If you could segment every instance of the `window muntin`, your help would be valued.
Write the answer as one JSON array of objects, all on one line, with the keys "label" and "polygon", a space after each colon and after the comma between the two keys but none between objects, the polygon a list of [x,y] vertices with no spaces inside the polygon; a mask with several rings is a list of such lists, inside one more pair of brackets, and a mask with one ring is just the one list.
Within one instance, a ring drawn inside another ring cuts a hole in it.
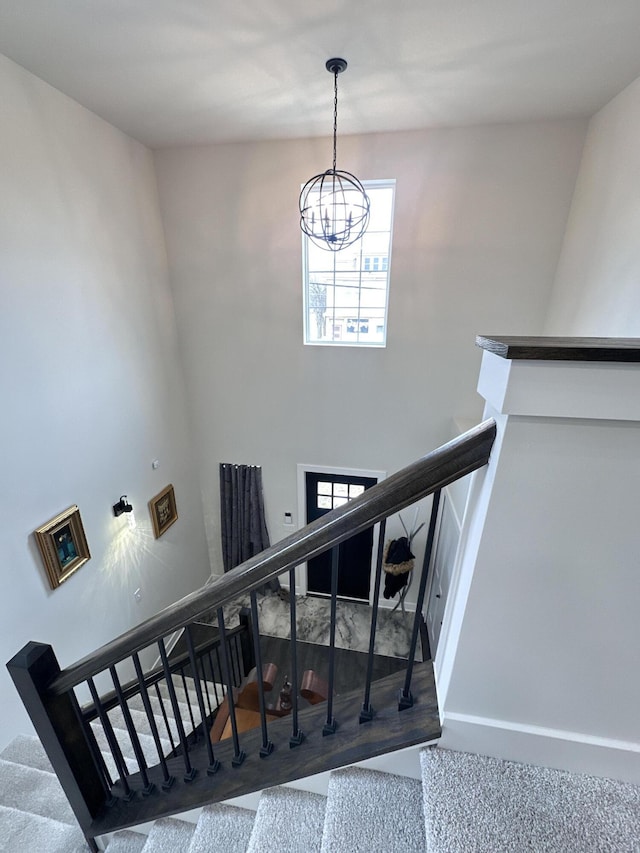
[{"label": "window muntin", "polygon": [[386,346],[388,298],[395,181],[371,181],[363,182],[371,203],[370,223],[366,233],[356,243],[337,252],[331,252],[318,248],[303,234],[304,322],[304,340],[305,344],[335,345]]}]

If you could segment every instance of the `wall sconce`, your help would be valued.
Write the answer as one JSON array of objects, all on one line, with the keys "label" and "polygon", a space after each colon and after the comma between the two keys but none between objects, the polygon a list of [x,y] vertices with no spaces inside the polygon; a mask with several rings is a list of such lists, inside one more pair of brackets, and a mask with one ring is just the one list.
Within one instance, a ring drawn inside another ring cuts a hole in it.
[{"label": "wall sconce", "polygon": [[117,503],[113,505],[113,511],[115,516],[118,517],[124,513],[130,513],[134,510],[131,504],[127,502],[127,496],[123,495]]}]

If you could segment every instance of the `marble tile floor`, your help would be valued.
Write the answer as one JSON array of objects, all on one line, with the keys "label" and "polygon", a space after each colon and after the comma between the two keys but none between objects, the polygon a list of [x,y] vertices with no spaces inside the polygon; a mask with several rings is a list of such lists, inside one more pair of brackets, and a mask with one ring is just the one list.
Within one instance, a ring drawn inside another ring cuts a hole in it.
[{"label": "marble tile floor", "polygon": [[[379,608],[374,654],[406,659],[409,653],[414,614]],[[368,652],[371,620],[371,606],[359,603],[337,600],[336,647],[361,652]],[[296,596],[296,619],[297,639],[302,642],[329,646],[330,599],[307,596]],[[268,592],[257,596],[258,618],[261,635],[288,639],[290,635],[290,621],[288,592],[281,593]],[[235,600],[224,608],[225,625],[235,626],[240,608],[250,606],[250,597],[246,595]],[[197,620],[207,624],[218,625],[215,612],[210,618],[204,617]],[[422,661],[422,650],[419,637],[415,659]]]}]

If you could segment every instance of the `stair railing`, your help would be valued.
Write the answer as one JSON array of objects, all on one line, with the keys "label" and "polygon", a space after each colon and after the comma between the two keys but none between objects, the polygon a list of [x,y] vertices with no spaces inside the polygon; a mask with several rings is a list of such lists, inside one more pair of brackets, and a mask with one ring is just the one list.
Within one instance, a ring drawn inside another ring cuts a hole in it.
[{"label": "stair railing", "polygon": [[[256,590],[287,571],[290,579],[291,671],[294,688],[291,695],[291,748],[301,745],[306,737],[300,727],[297,690],[298,678],[295,581],[295,567],[331,549],[332,553],[328,697],[322,734],[329,739],[339,725],[334,716],[334,691],[338,548],[341,542],[380,523],[366,679],[359,723],[369,723],[376,715],[370,699],[386,518],[430,494],[434,495],[405,678],[398,702],[399,712],[412,706],[411,682],[436,528],[441,488],[487,464],[496,432],[495,422],[489,419],[364,492],[361,496],[332,511],[137,626],[66,669],[61,671],[50,646],[31,642],[6,664],[91,848],[97,850],[94,839],[105,811],[117,804],[118,822],[111,821],[110,830],[135,822],[124,807],[140,796],[152,801],[155,790],[169,791],[174,779],[167,762],[166,754],[178,755],[183,763],[182,781],[191,784],[198,774],[186,729],[204,731],[206,775],[217,775],[219,767],[208,732],[213,709],[208,685],[221,682],[228,707],[233,747],[232,765],[239,768],[245,761],[233,697],[243,666],[232,650],[237,632],[225,626],[224,606],[240,596],[250,595],[253,640],[247,635],[242,639],[248,656],[252,645],[259,674],[262,670]],[[220,642],[215,648],[219,666],[206,671],[206,653],[196,648],[188,625],[210,613],[216,613]],[[266,759],[273,750],[267,727],[267,711],[262,678],[256,678],[262,741],[259,755]],[[183,698],[190,696],[183,673],[187,662],[191,672],[197,700],[189,703],[185,721],[175,681],[176,673],[182,666]],[[154,746],[142,742],[129,705],[136,696],[143,707]],[[165,640],[179,630],[186,631],[187,652],[181,661],[171,663]],[[132,754],[125,756],[115,735],[110,714],[118,712],[129,735]],[[144,813],[156,816],[181,810],[178,802],[172,807],[164,803]],[[157,709],[162,712],[170,746],[162,738],[155,720]],[[160,667],[152,668],[149,661],[159,657]],[[81,709],[81,697],[92,701]]]}]

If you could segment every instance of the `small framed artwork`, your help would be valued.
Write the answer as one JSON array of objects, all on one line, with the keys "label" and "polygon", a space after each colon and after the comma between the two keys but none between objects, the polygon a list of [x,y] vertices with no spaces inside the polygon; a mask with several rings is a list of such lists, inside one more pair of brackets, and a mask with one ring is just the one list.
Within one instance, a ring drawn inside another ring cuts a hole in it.
[{"label": "small framed artwork", "polygon": [[153,524],[154,534],[156,539],[163,535],[166,531],[178,518],[174,489],[173,485],[170,484],[157,495],[149,501],[149,508]]},{"label": "small framed artwork", "polygon": [[52,590],[56,589],[86,562],[91,558],[80,514],[78,507],[74,505],[63,512],[35,531],[35,536]]}]

